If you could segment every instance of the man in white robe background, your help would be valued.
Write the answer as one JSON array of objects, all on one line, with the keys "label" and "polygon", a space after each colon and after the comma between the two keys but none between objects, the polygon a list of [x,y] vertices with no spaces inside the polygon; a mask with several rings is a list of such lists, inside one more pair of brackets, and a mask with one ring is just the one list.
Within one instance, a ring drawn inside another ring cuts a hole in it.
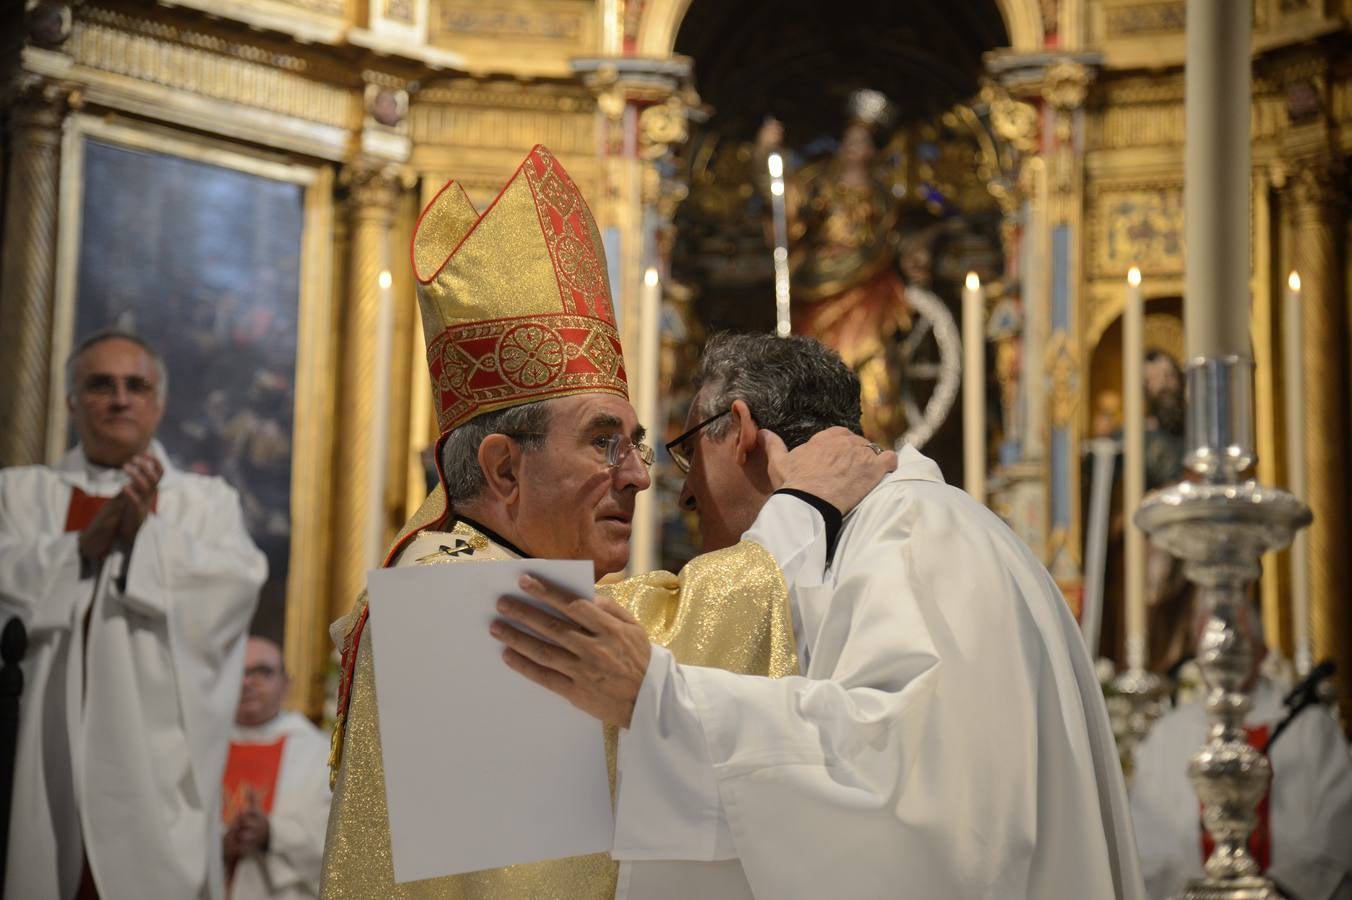
[{"label": "man in white robe background", "polygon": [[[505,598],[499,608],[505,620],[549,634],[555,647],[514,628],[495,628],[511,667],[621,729],[614,857],[623,860],[617,896],[644,898],[710,897],[1141,898],[1143,894],[1121,770],[1098,683],[1072,616],[1047,572],[999,519],[962,492],[945,485],[934,463],[907,447],[894,471],[846,517],[820,503],[771,494],[781,453],[831,425],[858,429],[860,385],[834,353],[808,339],[744,335],[716,337],[706,348],[687,432],[667,447],[688,474],[681,502],[699,513],[705,551],[745,538],[772,549],[788,583],[801,675],[774,680],[676,664],[668,652],[630,635],[607,642],[592,628],[551,625],[544,614]],[[548,586],[523,582],[523,589],[563,613],[596,609]]]},{"label": "man in white robe background", "polygon": [[[1253,744],[1268,751],[1272,770],[1264,828],[1250,846],[1266,842],[1257,857],[1270,859],[1265,873],[1291,900],[1352,900],[1352,755],[1335,718],[1319,703],[1294,717],[1274,742],[1275,731],[1287,714],[1279,686],[1260,674],[1265,651],[1261,616],[1251,604],[1237,622],[1257,647],[1249,683],[1252,705],[1245,722]],[[1203,876],[1203,850],[1199,803],[1187,775],[1188,762],[1207,740],[1208,722],[1203,700],[1199,698],[1160,717],[1135,753],[1130,797],[1146,887],[1151,900],[1164,900],[1181,892],[1189,880]],[[1205,625],[1207,615],[1199,611],[1193,632]]]},{"label": "man in white robe background", "polygon": [[245,531],[237,493],[222,480],[176,470],[154,436],[164,410],[167,374],[158,355],[134,334],[104,331],[82,342],[67,364],[68,407],[80,442],[54,467],[28,466],[0,470],[0,618],[21,617],[29,636],[9,836],[5,896],[17,898],[215,898],[223,895],[220,826],[220,784],[238,692],[246,632],[267,564]]},{"label": "man in white robe background", "polygon": [[300,900],[317,897],[330,802],[328,779],[329,738],[299,712],[281,709],[291,681],[284,665],[282,648],[270,638],[251,635],[246,646],[243,682],[225,775],[224,817],[227,827],[223,842],[231,900]]}]

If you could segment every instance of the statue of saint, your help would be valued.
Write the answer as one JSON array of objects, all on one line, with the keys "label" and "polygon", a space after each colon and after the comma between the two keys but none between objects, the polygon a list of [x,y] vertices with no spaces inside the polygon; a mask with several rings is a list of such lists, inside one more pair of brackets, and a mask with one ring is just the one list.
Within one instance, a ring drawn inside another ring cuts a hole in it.
[{"label": "statue of saint", "polygon": [[[877,163],[879,130],[887,114],[887,101],[874,91],[859,91],[851,101],[851,117],[833,157],[804,166],[787,177],[785,194],[788,229],[793,331],[819,340],[835,349],[860,378],[864,433],[871,439],[890,446],[907,430],[900,392],[901,373],[897,345],[911,326],[911,313],[898,263],[898,198],[894,195],[891,171]],[[766,172],[765,159],[783,145],[784,126],[772,117],[764,123],[756,140],[760,172]],[[762,191],[768,195],[768,181],[760,180]]]}]

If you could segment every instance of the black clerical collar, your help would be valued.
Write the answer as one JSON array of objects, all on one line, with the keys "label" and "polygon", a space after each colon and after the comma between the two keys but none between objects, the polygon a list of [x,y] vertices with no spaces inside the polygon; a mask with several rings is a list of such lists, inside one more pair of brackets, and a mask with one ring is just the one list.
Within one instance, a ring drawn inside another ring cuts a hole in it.
[{"label": "black clerical collar", "polygon": [[529,559],[535,557],[531,554],[527,553],[492,530],[466,515],[460,514],[455,514],[455,520],[463,523],[481,533],[488,539],[510,551],[520,557]]}]

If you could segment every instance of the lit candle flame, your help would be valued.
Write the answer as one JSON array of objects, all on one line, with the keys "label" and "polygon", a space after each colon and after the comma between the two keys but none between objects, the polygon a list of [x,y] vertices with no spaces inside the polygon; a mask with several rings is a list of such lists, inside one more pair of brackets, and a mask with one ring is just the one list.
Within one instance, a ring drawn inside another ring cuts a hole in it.
[{"label": "lit candle flame", "polygon": [[386,290],[390,288],[392,283],[392,276],[390,270],[383,270],[379,273],[378,280],[379,287],[383,290]]},{"label": "lit candle flame", "polygon": [[768,167],[770,176],[777,179],[783,177],[783,161],[781,155],[777,153],[771,153],[768,157]]},{"label": "lit candle flame", "polygon": [[650,267],[646,270],[644,277],[644,283],[649,286],[654,286],[658,284],[659,277],[656,268]]},{"label": "lit candle flame", "polygon": [[972,291],[978,290],[980,286],[980,277],[973,271],[966,274],[965,285],[967,290]]},{"label": "lit candle flame", "polygon": [[1141,281],[1141,274],[1139,268],[1133,265],[1129,270],[1127,277],[1129,284],[1134,287],[1140,286]]},{"label": "lit candle flame", "polygon": [[1294,270],[1292,270],[1288,278],[1288,285],[1291,290],[1297,292],[1301,290],[1301,280],[1299,274]]}]

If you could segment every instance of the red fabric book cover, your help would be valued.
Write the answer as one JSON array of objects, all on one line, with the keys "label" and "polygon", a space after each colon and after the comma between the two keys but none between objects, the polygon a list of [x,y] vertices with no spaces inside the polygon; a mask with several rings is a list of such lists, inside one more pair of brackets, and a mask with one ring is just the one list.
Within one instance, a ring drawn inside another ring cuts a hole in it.
[{"label": "red fabric book cover", "polygon": [[283,736],[271,744],[253,744],[231,743],[223,781],[223,793],[222,812],[224,821],[228,826],[249,803],[251,796],[264,813],[270,814],[285,740]]}]

